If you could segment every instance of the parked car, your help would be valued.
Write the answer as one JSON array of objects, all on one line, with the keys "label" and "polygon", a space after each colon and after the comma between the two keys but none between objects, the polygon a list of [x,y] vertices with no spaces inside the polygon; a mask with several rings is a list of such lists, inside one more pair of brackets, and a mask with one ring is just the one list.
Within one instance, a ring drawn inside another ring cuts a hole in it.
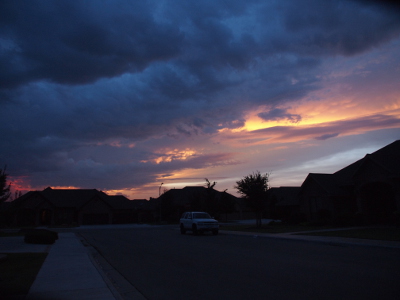
[{"label": "parked car", "polygon": [[218,221],[211,217],[208,213],[204,212],[184,212],[180,220],[180,230],[181,234],[185,234],[187,230],[188,231],[192,231],[194,235],[208,231],[211,231],[214,235],[218,235],[219,225]]}]

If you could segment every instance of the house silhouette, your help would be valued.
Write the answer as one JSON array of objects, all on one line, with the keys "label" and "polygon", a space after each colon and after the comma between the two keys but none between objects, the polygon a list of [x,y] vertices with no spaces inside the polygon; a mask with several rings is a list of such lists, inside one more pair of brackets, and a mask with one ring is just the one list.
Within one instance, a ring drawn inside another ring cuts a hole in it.
[{"label": "house silhouette", "polygon": [[381,223],[390,223],[400,209],[400,139],[370,154],[365,155],[363,158],[332,174],[309,173],[302,185],[298,195],[298,212],[302,214],[309,220],[313,220],[324,218],[337,220],[349,218],[355,218],[360,223],[366,224]]},{"label": "house silhouette", "polygon": [[170,189],[155,199],[151,199],[149,205],[151,205],[154,213],[154,219],[169,222],[177,222],[184,211],[205,211],[211,214],[213,217],[220,218],[222,214],[231,213],[239,209],[240,211],[240,199],[226,192],[227,191],[221,192],[212,188],[208,188],[201,186],[187,186],[181,189]]},{"label": "house silhouette", "polygon": [[[360,224],[389,223],[399,222],[400,202],[400,139],[390,144],[331,174],[309,173],[300,187],[285,187],[271,188],[267,199],[265,216],[280,219],[311,220],[331,220],[339,223]],[[243,219],[255,217],[243,200],[230,194],[201,186],[188,186],[182,189],[170,189],[159,197],[148,200],[130,200],[121,195],[111,196],[95,189],[57,189],[47,188],[42,191],[30,191],[7,205],[7,209],[13,217],[13,223],[20,226],[101,224],[167,221],[172,222],[177,221],[182,213],[189,210],[204,210],[218,218],[229,212],[229,219]]]},{"label": "house silhouette", "polygon": [[121,195],[109,195],[95,189],[53,189],[49,187],[41,191],[31,191],[11,202],[9,208],[14,217],[13,224],[21,226],[45,226],[68,225],[126,223],[137,222],[137,211],[141,201],[130,200]]}]

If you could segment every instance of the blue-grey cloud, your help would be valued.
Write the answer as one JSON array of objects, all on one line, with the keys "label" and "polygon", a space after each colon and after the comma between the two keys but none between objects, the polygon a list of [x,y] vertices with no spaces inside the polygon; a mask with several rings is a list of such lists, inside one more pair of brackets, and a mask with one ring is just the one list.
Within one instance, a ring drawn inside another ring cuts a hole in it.
[{"label": "blue-grey cloud", "polygon": [[329,134],[325,134],[320,136],[315,137],[316,140],[325,140],[339,136],[339,133],[333,133]]},{"label": "blue-grey cloud", "polygon": [[[325,1],[265,1],[259,0],[239,1],[149,1],[105,0],[99,5],[98,1],[5,0],[0,2],[0,164],[6,163],[17,174],[34,174],[36,183],[55,180],[59,183],[78,178],[93,178],[92,173],[109,174],[113,181],[125,182],[122,178],[129,172],[146,172],[148,182],[153,179],[158,166],[151,167],[148,172],[141,162],[150,158],[157,143],[174,144],[213,135],[223,128],[238,128],[244,125],[246,112],[262,105],[269,107],[285,107],[288,102],[297,100],[320,88],[320,69],[325,60],[341,56],[355,56],[397,38],[400,33],[400,21],[398,10],[370,1],[333,0]],[[297,123],[302,117],[277,108],[259,115],[266,120],[284,120]],[[108,147],[104,145],[114,140],[126,142],[125,147]],[[321,137],[341,131],[314,133],[313,137]],[[165,173],[188,166],[176,163]],[[226,160],[217,156],[212,162],[221,164]],[[85,186],[96,183],[88,179]],[[125,171],[124,165],[133,166]]]},{"label": "blue-grey cloud", "polygon": [[297,114],[292,114],[288,113],[286,109],[284,109],[274,108],[267,112],[262,112],[258,114],[259,117],[266,121],[278,121],[283,120],[287,121],[291,123],[297,123],[301,121],[301,116]]},{"label": "blue-grey cloud", "polygon": [[399,31],[398,14],[373,6],[365,6],[349,1],[326,1],[322,3],[312,0],[306,2],[286,1],[278,4],[274,2],[250,1],[245,4],[238,1],[228,3],[205,1],[180,5],[165,0],[157,4],[150,1],[103,1],[101,6],[94,1],[77,1],[59,2],[41,0],[35,1],[2,1],[0,9],[2,50],[0,62],[2,66],[0,75],[1,88],[11,88],[31,81],[46,80],[66,84],[80,84],[93,82],[100,78],[109,78],[126,73],[140,72],[153,63],[169,61],[174,64],[184,63],[189,72],[202,84],[208,84],[210,89],[217,89],[225,84],[215,76],[222,68],[244,69],[255,63],[256,58],[264,59],[278,53],[298,53],[306,57],[312,55],[340,54],[349,55],[363,51],[398,35]]},{"label": "blue-grey cloud", "polygon": [[69,84],[79,84],[91,82],[103,77],[112,77],[128,72],[133,72],[142,70],[153,61],[161,61],[169,59],[179,54],[180,46],[183,41],[183,36],[178,27],[172,27],[167,24],[159,24],[154,20],[149,3],[122,1],[104,1],[101,6],[94,1],[83,2],[79,1],[58,2],[57,1],[2,1],[0,9],[2,22],[1,23],[2,53],[0,62],[3,67],[0,76],[1,87],[8,88],[29,82],[43,79],[55,82]]},{"label": "blue-grey cloud", "polygon": [[313,125],[300,127],[294,126],[277,126],[251,131],[252,132],[243,133],[243,141],[248,139],[252,142],[253,140],[260,141],[274,138],[283,141],[297,141],[309,139],[324,140],[342,135],[344,136],[353,134],[357,132],[377,131],[382,129],[399,128],[400,124],[400,119],[394,116],[388,115],[378,115],[358,117],[356,118],[323,123],[323,126]]}]

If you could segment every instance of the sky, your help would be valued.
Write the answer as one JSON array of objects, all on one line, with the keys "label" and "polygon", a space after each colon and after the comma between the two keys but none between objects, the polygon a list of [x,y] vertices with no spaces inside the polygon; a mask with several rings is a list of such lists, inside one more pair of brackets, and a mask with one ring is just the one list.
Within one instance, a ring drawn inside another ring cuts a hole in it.
[{"label": "sky", "polygon": [[248,0],[244,1],[224,0],[183,1],[165,0],[100,0],[38,1],[0,0],[0,167],[6,166],[14,191],[42,190],[47,187],[97,189],[112,194],[122,194],[131,199],[150,199],[169,189],[205,185],[205,178],[216,183],[215,189],[236,195],[235,182],[256,171],[270,174],[270,186],[300,186],[309,173],[332,173],[400,138],[400,6],[383,1],[332,0]]}]

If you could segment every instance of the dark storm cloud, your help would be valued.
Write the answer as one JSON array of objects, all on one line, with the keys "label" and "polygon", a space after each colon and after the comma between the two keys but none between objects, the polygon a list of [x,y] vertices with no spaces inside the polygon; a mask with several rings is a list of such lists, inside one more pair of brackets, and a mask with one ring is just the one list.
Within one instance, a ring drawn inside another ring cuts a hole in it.
[{"label": "dark storm cloud", "polygon": [[0,80],[2,88],[9,88],[28,82],[43,79],[60,83],[77,84],[92,82],[102,77],[112,77],[128,72],[142,71],[151,61],[162,61],[178,55],[183,36],[177,27],[173,28],[167,24],[157,24],[152,17],[151,7],[144,2],[140,1],[133,3],[129,1],[103,1],[99,6],[97,1],[3,1],[0,8],[1,30],[3,49],[1,59],[2,70]]},{"label": "dark storm cloud", "polygon": [[[297,1],[288,6],[285,6],[285,11],[283,24],[288,33],[285,37],[293,39],[291,45],[296,52],[320,55],[332,54],[351,55],[359,53],[399,35],[399,14],[395,11],[388,11],[385,6],[375,5],[357,5],[357,3],[349,1],[331,1],[317,2],[313,0]],[[312,7],[312,9],[305,9],[305,7]],[[287,50],[284,45],[283,49]]]},{"label": "dark storm cloud", "polygon": [[[173,60],[184,63],[189,72],[206,88],[218,90],[227,84],[226,80],[218,80],[218,72],[225,68],[244,69],[256,62],[255,58],[264,58],[277,53],[298,53],[302,55],[329,54],[354,54],[387,40],[398,34],[399,26],[398,15],[384,11],[376,7],[358,5],[354,2],[338,1],[286,1],[277,4],[273,1],[256,5],[261,8],[252,14],[253,22],[240,26],[240,22],[248,22],[249,10],[253,3],[228,2],[206,1],[199,3],[187,3],[181,6],[165,1],[158,5],[149,1],[103,1],[101,6],[95,1],[2,1],[0,9],[2,47],[0,80],[2,88],[10,88],[29,82],[43,79],[59,83],[78,84],[93,82],[102,77],[110,78],[129,72],[140,72],[152,63]],[[264,25],[265,29],[250,30],[257,25]],[[236,27],[241,27],[242,34],[236,34]],[[272,12],[279,14],[274,18]]]},{"label": "dark storm cloud", "polygon": [[[222,129],[243,127],[245,112],[263,105],[274,107],[299,99],[320,88],[319,69],[323,60],[330,57],[356,55],[390,40],[400,34],[400,19],[397,11],[375,4],[364,4],[358,1],[214,1],[73,1],[27,1],[0,1],[0,103],[1,163],[6,163],[20,175],[35,173],[35,183],[57,180],[59,185],[75,178],[101,178],[101,174],[110,174],[114,181],[123,182],[134,172],[145,173],[140,183],[152,181],[161,166],[139,163],[149,158],[153,152],[142,145],[149,141],[155,146],[162,137],[176,141],[214,134]],[[278,108],[259,115],[266,120],[288,120],[296,123],[301,117]],[[328,137],[341,131],[337,130],[330,132],[314,132],[311,138]],[[165,172],[190,166],[174,162]],[[127,143],[120,148],[103,146],[114,141]],[[227,159],[217,156],[211,159],[215,164],[224,163]],[[206,166],[205,162],[192,160],[193,167]],[[88,180],[85,187],[96,182]]]}]

